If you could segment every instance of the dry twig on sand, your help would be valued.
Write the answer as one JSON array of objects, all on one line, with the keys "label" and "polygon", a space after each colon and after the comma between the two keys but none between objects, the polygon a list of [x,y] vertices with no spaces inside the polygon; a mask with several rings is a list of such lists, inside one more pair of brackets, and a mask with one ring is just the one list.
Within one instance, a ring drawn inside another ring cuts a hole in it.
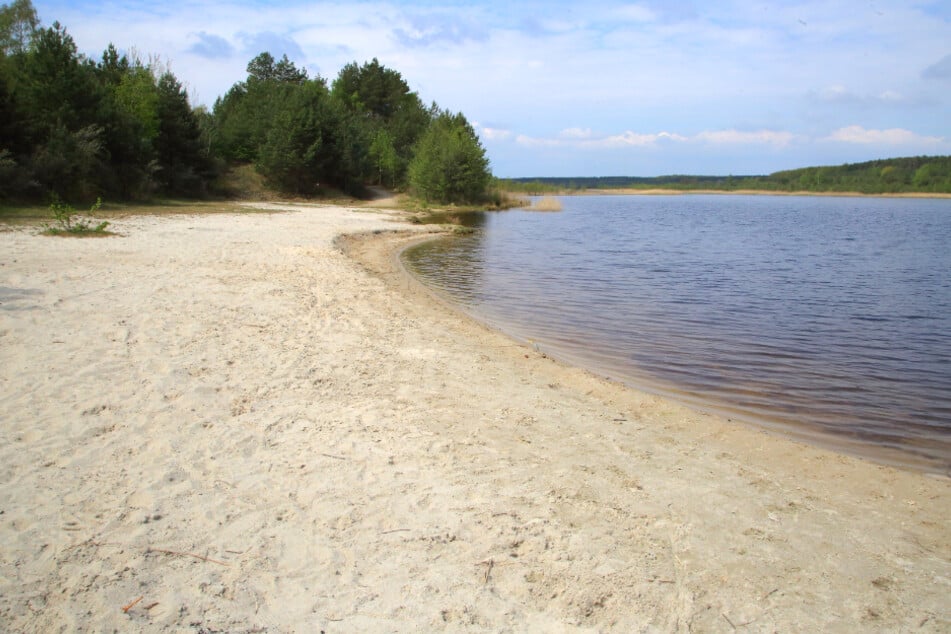
[{"label": "dry twig on sand", "polygon": [[491,572],[494,566],[494,559],[487,559],[475,565],[485,565],[487,566],[484,577],[484,584],[487,584],[489,580]]},{"label": "dry twig on sand", "polygon": [[146,554],[153,553],[159,553],[177,556],[185,556],[225,566],[229,566],[228,563],[197,554],[184,552],[153,548],[149,547],[146,552]]}]

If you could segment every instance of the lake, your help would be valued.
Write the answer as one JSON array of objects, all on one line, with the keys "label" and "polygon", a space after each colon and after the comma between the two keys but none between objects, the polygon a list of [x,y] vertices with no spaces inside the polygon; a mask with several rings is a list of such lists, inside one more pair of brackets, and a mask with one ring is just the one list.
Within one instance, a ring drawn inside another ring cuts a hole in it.
[{"label": "lake", "polygon": [[951,200],[791,196],[676,195],[668,196],[573,196],[561,198],[562,213],[515,211],[478,214],[472,218],[475,233],[423,243],[404,252],[404,262],[422,281],[474,316],[556,358],[641,389],[672,397],[695,408],[753,423],[797,438],[904,467],[939,473],[951,471]]}]

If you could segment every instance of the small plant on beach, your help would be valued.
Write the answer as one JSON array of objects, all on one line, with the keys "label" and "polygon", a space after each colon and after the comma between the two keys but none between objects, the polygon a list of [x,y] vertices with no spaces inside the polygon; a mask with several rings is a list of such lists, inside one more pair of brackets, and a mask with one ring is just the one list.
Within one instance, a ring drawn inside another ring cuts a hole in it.
[{"label": "small plant on beach", "polygon": [[[107,235],[105,229],[110,224],[106,220],[94,225],[92,220],[81,217],[81,212],[77,212],[73,207],[61,201],[57,198],[50,205],[49,209],[56,222],[56,226],[47,225],[44,233],[48,235]],[[102,198],[98,198],[86,213],[93,214],[102,207]]]}]

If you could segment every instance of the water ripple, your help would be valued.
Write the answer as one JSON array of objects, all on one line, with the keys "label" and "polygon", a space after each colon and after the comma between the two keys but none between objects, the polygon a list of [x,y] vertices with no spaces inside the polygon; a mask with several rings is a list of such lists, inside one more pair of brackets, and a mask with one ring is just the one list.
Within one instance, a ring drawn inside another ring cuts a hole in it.
[{"label": "water ripple", "polygon": [[656,197],[565,197],[561,214],[502,213],[485,215],[483,229],[474,234],[425,244],[406,252],[407,263],[423,280],[481,318],[519,338],[532,340],[549,353],[619,380],[672,396],[694,405],[905,466],[944,473],[951,465],[951,232],[951,201],[798,197],[664,196]]}]

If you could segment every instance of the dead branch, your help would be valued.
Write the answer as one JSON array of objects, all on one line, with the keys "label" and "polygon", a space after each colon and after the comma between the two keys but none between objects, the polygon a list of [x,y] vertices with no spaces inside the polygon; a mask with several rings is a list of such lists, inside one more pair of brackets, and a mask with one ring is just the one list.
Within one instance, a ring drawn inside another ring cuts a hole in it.
[{"label": "dead branch", "polygon": [[146,554],[154,552],[157,553],[161,553],[176,556],[183,556],[195,558],[204,561],[214,563],[225,566],[229,566],[231,564],[204,556],[192,553],[153,548],[149,547],[146,552]]}]

